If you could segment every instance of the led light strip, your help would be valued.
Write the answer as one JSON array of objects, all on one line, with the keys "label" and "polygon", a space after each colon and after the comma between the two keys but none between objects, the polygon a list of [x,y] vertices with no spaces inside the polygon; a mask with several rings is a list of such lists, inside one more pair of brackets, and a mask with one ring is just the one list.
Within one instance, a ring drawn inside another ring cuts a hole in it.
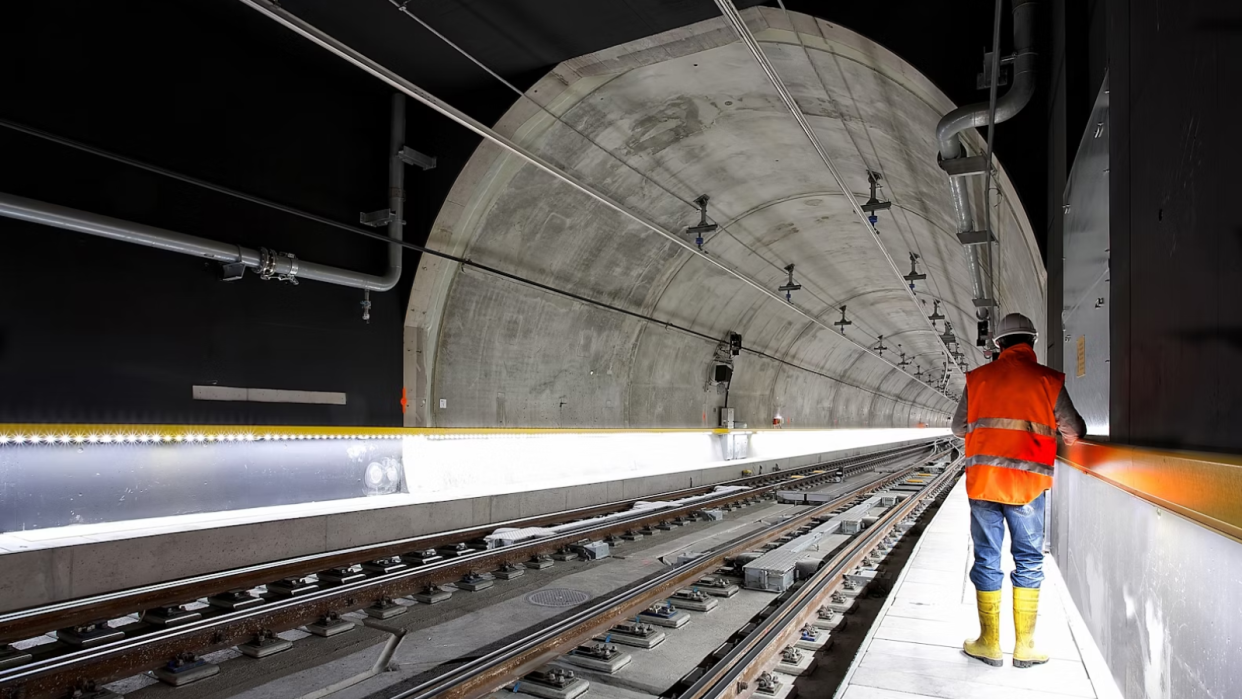
[{"label": "led light strip", "polygon": [[204,432],[171,434],[165,433],[65,433],[59,434],[19,433],[13,434],[0,433],[0,445],[61,444],[147,444],[248,442],[271,441],[316,440],[394,440],[405,436],[400,434],[301,434],[209,433]]}]

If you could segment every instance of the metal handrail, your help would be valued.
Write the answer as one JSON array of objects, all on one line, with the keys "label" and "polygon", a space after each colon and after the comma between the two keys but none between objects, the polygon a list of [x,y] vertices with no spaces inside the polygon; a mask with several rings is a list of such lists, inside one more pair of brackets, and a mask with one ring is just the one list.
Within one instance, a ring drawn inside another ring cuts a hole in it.
[{"label": "metal handrail", "polygon": [[1091,442],[1081,440],[1072,446],[1064,446],[1059,456],[1061,462],[1159,507],[1179,515],[1242,543],[1242,456],[1146,448],[1120,444]]}]

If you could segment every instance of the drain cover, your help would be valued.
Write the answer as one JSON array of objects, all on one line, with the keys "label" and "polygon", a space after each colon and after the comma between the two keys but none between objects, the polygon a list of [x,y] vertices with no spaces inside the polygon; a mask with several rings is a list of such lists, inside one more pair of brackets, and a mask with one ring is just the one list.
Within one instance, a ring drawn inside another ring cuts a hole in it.
[{"label": "drain cover", "polygon": [[533,605],[548,607],[569,607],[577,605],[590,599],[590,594],[577,590],[562,588],[553,588],[534,592],[527,596],[527,601]]}]

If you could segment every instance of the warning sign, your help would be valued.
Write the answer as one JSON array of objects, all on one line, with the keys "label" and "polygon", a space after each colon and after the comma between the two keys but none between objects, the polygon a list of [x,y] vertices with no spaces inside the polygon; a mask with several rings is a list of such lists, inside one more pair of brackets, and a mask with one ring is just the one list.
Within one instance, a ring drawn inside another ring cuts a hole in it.
[{"label": "warning sign", "polygon": [[1086,372],[1085,341],[1085,335],[1079,337],[1077,341],[1077,369],[1076,376],[1080,378],[1084,377]]}]

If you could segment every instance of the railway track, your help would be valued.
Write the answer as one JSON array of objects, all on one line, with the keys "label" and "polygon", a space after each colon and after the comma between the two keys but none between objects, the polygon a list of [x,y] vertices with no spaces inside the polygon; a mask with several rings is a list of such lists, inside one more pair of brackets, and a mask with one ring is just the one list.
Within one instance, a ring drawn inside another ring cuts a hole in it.
[{"label": "railway track", "polygon": [[[6,668],[0,661],[0,697],[56,697],[163,666],[171,661],[242,643],[461,579],[464,575],[488,572],[569,546],[697,515],[704,510],[737,506],[791,487],[812,487],[841,473],[847,476],[885,465],[921,459],[934,453],[936,443],[930,442],[781,472],[748,476],[724,483],[674,491],[643,499],[675,501],[663,509],[626,511],[638,501],[628,500],[544,516],[278,561],[0,615],[0,644],[67,629],[71,639],[101,628],[103,640],[97,644],[45,643],[29,650],[30,657]],[[437,560],[418,557],[421,552],[472,542],[500,527],[547,527],[570,522],[583,523],[567,532]],[[707,569],[734,550],[756,546],[755,535],[701,561],[675,570],[676,576],[627,593],[629,602],[619,601],[613,611],[599,610],[600,627],[643,605],[644,601]],[[438,682],[436,692],[449,696],[474,696],[479,687],[499,684],[556,654],[554,650],[543,649],[509,660],[475,677],[459,677],[454,687]],[[150,610],[183,623],[132,623],[108,633],[106,621],[138,613],[147,619]],[[758,537],[770,541],[839,501],[833,501],[759,533]],[[233,609],[217,604],[184,615],[182,606],[201,599],[231,600]],[[906,473],[910,469],[869,483],[864,489],[873,490]],[[357,565],[371,563],[373,572],[358,576]],[[264,597],[253,594],[261,585],[269,591]],[[857,495],[861,489],[841,497],[841,502]],[[285,595],[272,594],[277,587],[287,590]],[[552,642],[556,649],[572,641]],[[332,577],[345,581],[330,585]]]},{"label": "railway track", "polygon": [[[606,597],[598,598],[571,616],[548,625],[529,635],[391,695],[392,699],[475,699],[495,690],[561,656],[635,614],[717,569],[727,559],[754,549],[827,514],[858,501],[863,496],[906,478],[918,469],[914,466],[863,485],[825,504],[809,508],[790,519],[726,543],[703,554],[700,558]],[[778,653],[785,645],[774,645],[783,631],[796,634],[798,626],[784,627],[794,613],[812,614],[819,606],[807,607],[810,599],[817,599],[865,556],[872,546],[932,493],[940,493],[941,486],[951,481],[954,472],[946,471],[929,487],[888,512],[883,519],[829,561],[809,583],[798,586],[776,612],[765,619],[763,626],[745,634],[751,643],[737,644],[725,659],[712,666],[716,680],[710,682],[707,673],[684,693],[675,694],[680,699],[698,699],[705,696],[741,696],[737,691],[730,691],[728,675],[757,675],[756,667],[773,665],[771,653]],[[755,657],[739,656],[743,650],[755,651]]]},{"label": "railway track", "polygon": [[846,573],[857,566],[907,517],[920,514],[932,501],[945,493],[960,473],[960,460],[946,470],[920,492],[891,510],[832,558],[801,585],[777,599],[766,616],[745,634],[737,634],[726,643],[731,647],[723,657],[708,657],[693,674],[693,682],[682,681],[669,696],[678,699],[738,699],[753,695],[762,675],[771,671],[782,652],[796,641],[800,628],[813,620],[834,589],[843,582]]}]

